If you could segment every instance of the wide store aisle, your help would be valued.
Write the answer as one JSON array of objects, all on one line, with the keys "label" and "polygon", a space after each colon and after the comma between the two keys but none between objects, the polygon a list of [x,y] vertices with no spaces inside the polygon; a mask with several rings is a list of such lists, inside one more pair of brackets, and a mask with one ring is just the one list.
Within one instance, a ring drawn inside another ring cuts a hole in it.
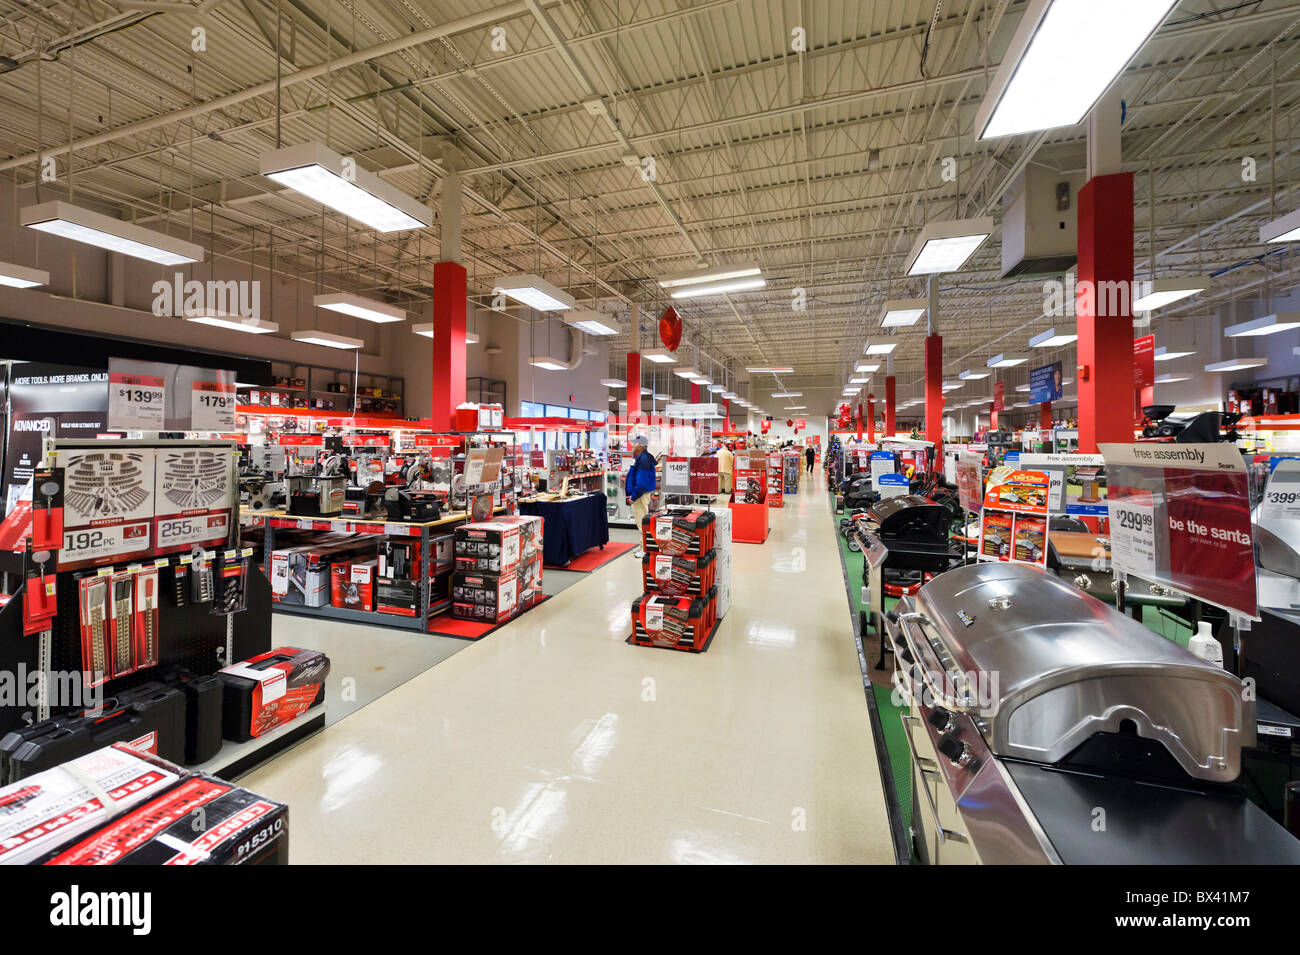
[{"label": "wide store aisle", "polygon": [[[734,603],[707,653],[698,655],[628,646],[630,602],[641,590],[636,559],[622,556],[513,623],[449,658],[241,780],[249,789],[289,803],[293,863],[460,862],[654,863],[658,862],[893,863],[890,834],[829,506],[822,477],[772,514],[773,532],[766,544],[734,546]],[[299,618],[276,617],[277,639],[310,641]],[[331,704],[349,673],[330,675]]]}]

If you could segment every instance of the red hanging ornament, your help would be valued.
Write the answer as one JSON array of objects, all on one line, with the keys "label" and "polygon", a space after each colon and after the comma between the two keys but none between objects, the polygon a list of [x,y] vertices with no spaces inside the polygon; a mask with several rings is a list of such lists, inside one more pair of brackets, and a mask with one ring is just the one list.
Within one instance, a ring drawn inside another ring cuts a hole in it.
[{"label": "red hanging ornament", "polygon": [[658,327],[661,341],[668,350],[675,351],[681,343],[683,327],[681,319],[675,309],[669,306],[660,318]]}]

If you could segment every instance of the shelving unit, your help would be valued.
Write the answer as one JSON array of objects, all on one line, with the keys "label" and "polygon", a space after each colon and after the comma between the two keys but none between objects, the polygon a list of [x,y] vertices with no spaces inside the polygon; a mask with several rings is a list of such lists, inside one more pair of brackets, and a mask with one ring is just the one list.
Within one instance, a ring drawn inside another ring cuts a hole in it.
[{"label": "shelving unit", "polygon": [[[359,390],[380,390],[380,395],[358,393],[353,405],[353,370],[319,366],[272,362],[272,373],[277,378],[304,381],[303,387],[278,385],[264,386],[243,386],[238,389],[239,404],[250,405],[252,392],[258,392],[260,401],[255,404],[270,407],[279,412],[307,410],[359,414],[391,414],[400,417],[404,410],[404,378],[366,373],[357,375],[356,385]],[[271,395],[280,396],[279,400],[287,403],[281,406],[271,405],[266,398]]]}]

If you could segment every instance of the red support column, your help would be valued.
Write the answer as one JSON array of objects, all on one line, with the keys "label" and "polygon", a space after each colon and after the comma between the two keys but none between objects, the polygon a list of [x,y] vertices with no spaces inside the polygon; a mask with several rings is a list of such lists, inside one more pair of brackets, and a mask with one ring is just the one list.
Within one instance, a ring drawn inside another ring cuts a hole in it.
[{"label": "red support column", "polygon": [[942,338],[938,333],[926,336],[924,350],[925,413],[925,440],[934,443],[937,462],[942,460],[942,419],[944,399],[942,388],[942,371],[943,361]]},{"label": "red support column", "polygon": [[699,403],[701,398],[700,389],[700,385],[696,383],[692,383],[690,386],[690,397],[691,403]]},{"label": "red support column", "polygon": [[886,437],[893,437],[896,433],[896,403],[895,376],[887,376],[885,382],[885,427]]},{"label": "red support column", "polygon": [[858,406],[858,410],[856,418],[857,420],[857,440],[862,440],[863,418],[863,406],[860,402]]},{"label": "red support column", "polygon": [[990,406],[989,419],[989,430],[996,432],[998,429],[998,412],[991,402]]},{"label": "red support column", "polygon": [[1053,424],[1052,406],[1051,402],[1042,402],[1040,406],[1039,426],[1040,430],[1052,428]]},{"label": "red support column", "polygon": [[875,443],[875,417],[874,394],[870,392],[867,397],[867,430],[869,442]]},{"label": "red support column", "polygon": [[627,414],[630,416],[641,413],[641,357],[639,352],[628,352],[626,358],[626,380]]},{"label": "red support column", "polygon": [[723,399],[725,423],[725,430],[728,432],[732,431],[730,415],[730,399]]},{"label": "red support column", "polygon": [[1078,272],[1077,324],[1079,452],[1096,453],[1100,442],[1132,443],[1132,411],[1127,396],[1133,393],[1133,341],[1130,291],[1133,278],[1134,186],[1132,173],[1120,173],[1093,177],[1078,193]]},{"label": "red support column", "polygon": [[433,268],[432,321],[434,335],[431,343],[432,373],[432,397],[431,418],[435,428],[454,428],[455,408],[465,402],[467,369],[466,338],[467,273],[463,266],[454,262],[437,262]]}]

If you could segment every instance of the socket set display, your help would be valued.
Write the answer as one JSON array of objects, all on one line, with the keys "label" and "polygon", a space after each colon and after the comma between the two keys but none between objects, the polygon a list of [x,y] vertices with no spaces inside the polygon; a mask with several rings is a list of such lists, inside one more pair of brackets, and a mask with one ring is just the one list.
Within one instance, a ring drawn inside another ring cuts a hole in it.
[{"label": "socket set display", "polygon": [[697,557],[646,553],[642,559],[644,588],[645,593],[655,593],[665,596],[700,596],[706,594],[713,585],[715,576],[716,556],[712,549]]},{"label": "socket set display", "polygon": [[709,636],[717,622],[715,613],[716,601],[716,589],[712,589],[702,597],[667,597],[645,593],[634,600],[631,609],[633,624],[632,642],[638,645],[693,651],[697,652],[705,648]]},{"label": "socket set display", "polygon": [[696,556],[706,553],[714,548],[716,516],[712,511],[682,507],[667,507],[647,514],[642,523],[642,550],[648,553],[660,553],[669,555]]}]

